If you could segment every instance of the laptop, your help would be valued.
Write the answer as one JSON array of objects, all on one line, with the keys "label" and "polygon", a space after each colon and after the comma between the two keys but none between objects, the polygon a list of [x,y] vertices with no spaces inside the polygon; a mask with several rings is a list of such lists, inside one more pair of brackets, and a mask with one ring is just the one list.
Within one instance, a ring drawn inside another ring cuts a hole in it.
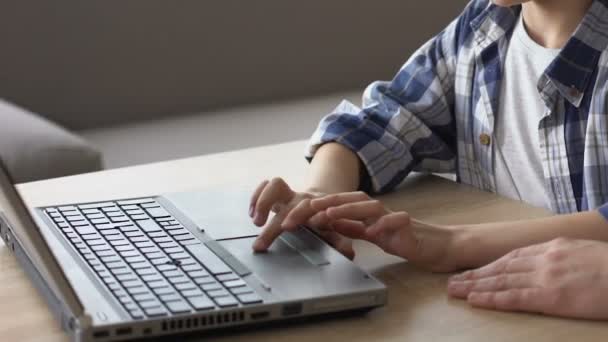
[{"label": "laptop", "polygon": [[169,194],[157,196],[43,207],[27,210],[4,165],[0,161],[0,235],[43,296],[64,330],[75,341],[111,341],[209,331],[289,320],[350,311],[363,311],[384,305],[387,299],[387,288],[378,280],[348,260],[305,227],[281,235],[266,253],[253,253],[251,246],[259,231],[247,215],[249,193],[245,191],[225,189]]}]

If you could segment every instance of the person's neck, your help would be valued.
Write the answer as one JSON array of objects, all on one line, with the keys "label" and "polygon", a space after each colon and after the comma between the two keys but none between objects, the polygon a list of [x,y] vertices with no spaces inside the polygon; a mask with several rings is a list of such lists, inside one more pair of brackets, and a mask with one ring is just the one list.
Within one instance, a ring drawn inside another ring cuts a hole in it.
[{"label": "person's neck", "polygon": [[594,0],[533,0],[522,4],[522,13],[526,29],[532,39],[542,46],[553,49],[561,49],[572,35],[584,16],[593,1]]}]

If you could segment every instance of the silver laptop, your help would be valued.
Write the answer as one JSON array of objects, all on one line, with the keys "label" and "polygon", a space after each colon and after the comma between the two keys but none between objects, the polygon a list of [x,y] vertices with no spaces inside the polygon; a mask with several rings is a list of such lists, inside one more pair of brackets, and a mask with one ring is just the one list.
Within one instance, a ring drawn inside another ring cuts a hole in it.
[{"label": "silver laptop", "polygon": [[247,192],[225,190],[170,194],[162,196],[45,207],[28,211],[4,167],[0,161],[0,234],[44,297],[64,329],[74,341],[108,341],[207,331],[354,310],[365,310],[386,304],[387,291],[382,283],[355,265],[304,227],[293,233],[284,233],[271,247],[267,253],[253,253],[251,246],[259,231],[247,217],[248,197]]}]

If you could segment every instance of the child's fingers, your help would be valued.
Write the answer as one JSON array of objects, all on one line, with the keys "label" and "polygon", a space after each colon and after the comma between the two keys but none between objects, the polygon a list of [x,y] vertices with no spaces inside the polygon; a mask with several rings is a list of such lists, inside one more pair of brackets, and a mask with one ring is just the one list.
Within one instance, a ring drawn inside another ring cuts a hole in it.
[{"label": "child's fingers", "polygon": [[369,238],[373,238],[377,237],[380,233],[399,230],[400,229],[408,229],[411,222],[410,217],[407,213],[403,212],[394,212],[386,215],[380,218],[376,223],[369,227],[367,231],[367,235]]},{"label": "child's fingers", "polygon": [[320,198],[313,199],[311,202],[311,206],[318,211],[324,210],[330,207],[333,207],[348,203],[369,200],[370,198],[368,195],[360,191],[355,192],[347,192],[327,195]]},{"label": "child's fingers", "polygon": [[349,220],[345,219],[341,219],[332,222],[331,225],[334,231],[347,237],[354,239],[359,239],[368,240],[366,232],[366,228],[365,224],[359,221]]},{"label": "child's fingers", "polygon": [[269,182],[268,180],[263,180],[257,187],[253,193],[250,200],[249,211],[249,216],[253,218],[254,213],[256,205],[257,202],[259,197],[266,186]]},{"label": "child's fingers", "polygon": [[364,201],[345,204],[335,207],[331,207],[326,210],[328,217],[333,220],[344,219],[359,220],[368,222],[373,222],[386,213],[386,209],[380,201],[376,200],[368,200]]},{"label": "child's fingers", "polygon": [[282,222],[281,227],[286,230],[291,230],[296,229],[300,225],[306,223],[311,217],[317,213],[310,205],[310,199],[303,199],[291,210]]},{"label": "child's fingers", "polygon": [[254,213],[254,223],[258,226],[264,225],[273,206],[277,204],[284,204],[289,202],[295,194],[287,184],[285,181],[280,178],[275,178],[268,183],[268,184],[262,191],[257,201]]},{"label": "child's fingers", "polygon": [[267,250],[274,241],[283,231],[281,224],[284,218],[285,214],[284,212],[280,212],[271,219],[269,223],[262,231],[252,245],[255,252],[262,252]]},{"label": "child's fingers", "polygon": [[321,212],[317,212],[311,217],[310,217],[306,223],[309,227],[312,227],[323,230],[327,230],[329,229],[328,224],[330,221],[325,212],[326,211],[319,211]]}]

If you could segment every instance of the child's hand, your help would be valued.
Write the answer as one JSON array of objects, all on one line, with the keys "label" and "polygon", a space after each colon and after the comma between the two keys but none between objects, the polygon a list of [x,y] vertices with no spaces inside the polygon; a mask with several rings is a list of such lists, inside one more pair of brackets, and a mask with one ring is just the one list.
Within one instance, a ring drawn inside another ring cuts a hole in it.
[{"label": "child's hand", "polygon": [[442,272],[454,270],[456,267],[451,257],[452,242],[454,238],[454,231],[446,228],[432,226],[412,220],[406,212],[392,212],[384,207],[380,201],[374,200],[362,192],[352,192],[329,195],[319,198],[313,199],[310,204],[313,209],[330,220],[329,226],[336,232],[351,238],[366,240],[377,245],[388,253],[402,257],[414,264],[435,271]]},{"label": "child's hand", "polygon": [[311,192],[294,192],[282,178],[275,178],[270,181],[265,181],[260,184],[252,196],[249,210],[249,214],[257,226],[262,227],[267,223],[270,212],[274,212],[275,216],[270,220],[254,243],[253,248],[257,253],[267,250],[274,240],[285,230],[295,230],[300,225],[305,225],[316,230],[326,241],[342,254],[349,258],[355,258],[351,240],[329,229],[328,225],[329,219],[322,213],[318,213],[309,206],[312,199],[325,195],[321,193]]},{"label": "child's hand", "polygon": [[596,241],[557,239],[549,242],[515,250],[487,266],[451,277],[448,286],[448,291],[451,296],[466,299],[474,306],[490,309],[510,311],[522,311],[577,318],[594,319],[608,319],[608,243]]}]

